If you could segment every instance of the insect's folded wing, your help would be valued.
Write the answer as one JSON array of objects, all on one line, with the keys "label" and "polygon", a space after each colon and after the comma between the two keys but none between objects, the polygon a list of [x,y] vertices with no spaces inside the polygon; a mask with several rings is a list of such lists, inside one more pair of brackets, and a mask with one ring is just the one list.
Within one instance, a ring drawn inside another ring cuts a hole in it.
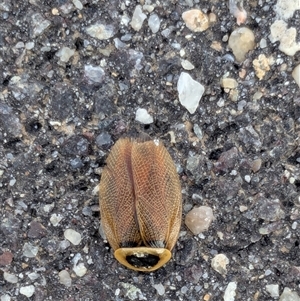
[{"label": "insect's folded wing", "polygon": [[136,202],[136,208],[140,232],[145,245],[152,247],[164,247],[171,250],[176,242],[181,224],[181,191],[180,184],[176,169],[171,157],[163,145],[149,141],[142,143],[134,142],[132,148],[132,164]]},{"label": "insect's folded wing", "polygon": [[114,250],[123,247],[137,246],[141,240],[137,226],[135,215],[136,215],[134,201],[135,198],[134,193],[132,172],[131,165],[131,142],[127,139],[120,139],[113,147],[107,160],[107,164],[103,171],[99,188],[100,192],[100,209],[103,228],[109,242]]}]

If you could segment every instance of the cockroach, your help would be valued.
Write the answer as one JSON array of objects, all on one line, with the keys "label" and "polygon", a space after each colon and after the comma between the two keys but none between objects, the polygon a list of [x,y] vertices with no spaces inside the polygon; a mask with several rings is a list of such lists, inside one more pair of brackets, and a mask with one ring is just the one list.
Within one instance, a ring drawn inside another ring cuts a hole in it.
[{"label": "cockroach", "polygon": [[115,258],[122,264],[128,268],[137,271],[151,272],[161,267],[170,260],[172,250],[177,240],[181,224],[182,206],[181,187],[176,168],[171,157],[166,149],[158,139],[145,141],[127,138],[120,138],[112,148],[101,176],[99,189],[100,195],[100,210],[102,227],[109,243],[113,249]]}]

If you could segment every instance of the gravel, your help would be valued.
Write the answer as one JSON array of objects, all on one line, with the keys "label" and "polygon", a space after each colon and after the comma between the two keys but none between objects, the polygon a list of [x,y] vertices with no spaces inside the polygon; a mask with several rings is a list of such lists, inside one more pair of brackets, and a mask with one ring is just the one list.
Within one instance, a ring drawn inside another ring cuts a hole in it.
[{"label": "gravel", "polygon": [[[300,146],[300,79],[299,74],[300,52],[299,30],[300,26],[299,1],[272,0],[266,1],[171,0],[159,1],[98,1],[76,0],[51,1],[37,0],[3,0],[0,4],[0,281],[0,301],[101,300],[152,300],[161,301],[188,300],[263,300],[300,301]],[[135,136],[139,133],[161,139],[173,158],[181,180],[183,200],[183,221],[178,241],[173,251],[173,258],[166,266],[153,273],[145,274],[127,270],[116,261],[100,227],[97,186],[110,148],[122,136]],[[194,235],[183,222],[191,210],[202,206],[211,208],[214,218],[205,231]],[[212,260],[221,253],[224,257],[221,275],[212,265]]]}]

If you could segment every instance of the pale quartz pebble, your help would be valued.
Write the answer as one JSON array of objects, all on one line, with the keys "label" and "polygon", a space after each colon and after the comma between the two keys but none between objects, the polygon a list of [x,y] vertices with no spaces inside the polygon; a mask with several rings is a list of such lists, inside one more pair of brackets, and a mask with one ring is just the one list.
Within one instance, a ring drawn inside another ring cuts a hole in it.
[{"label": "pale quartz pebble", "polygon": [[292,74],[293,77],[298,86],[300,87],[300,64],[296,66],[293,71]]},{"label": "pale quartz pebble", "polygon": [[211,264],[211,266],[215,271],[224,276],[227,272],[227,268],[226,267],[228,263],[229,265],[229,260],[226,255],[222,254],[218,254],[212,259]]},{"label": "pale quartz pebble", "polygon": [[228,89],[235,89],[239,86],[238,85],[237,81],[233,78],[222,78],[220,83],[223,88]]},{"label": "pale quartz pebble", "polygon": [[51,224],[55,227],[58,225],[63,218],[63,216],[59,214],[54,213],[54,214],[51,215],[50,220]]},{"label": "pale quartz pebble", "polygon": [[75,51],[75,50],[68,47],[62,47],[56,54],[60,59],[60,61],[64,62],[68,62],[70,58],[74,55]]},{"label": "pale quartz pebble", "polygon": [[1,295],[0,300],[1,301],[11,301],[11,297],[7,294],[3,295]]},{"label": "pale quartz pebble", "polygon": [[81,277],[85,275],[87,271],[87,269],[84,265],[83,263],[80,263],[76,265],[73,268],[73,270],[78,277]]},{"label": "pale quartz pebble", "polygon": [[160,25],[160,20],[157,14],[153,14],[149,17],[148,22],[148,24],[150,28],[153,33],[157,33],[159,31]]},{"label": "pale quartz pebble", "polygon": [[276,298],[276,300],[279,296],[279,285],[277,284],[269,284],[271,285],[266,285],[266,291],[269,293],[272,298]]},{"label": "pale quartz pebble", "polygon": [[296,43],[297,32],[296,28],[292,27],[291,28],[287,28],[288,24],[285,21],[281,20],[277,20],[271,25],[270,29],[271,33],[269,36],[270,41],[273,43],[277,41],[280,41],[279,48],[279,50],[290,56],[294,56],[296,52],[300,50],[300,43]]},{"label": "pale quartz pebble", "polygon": [[87,65],[85,65],[84,68],[84,74],[90,84],[96,83],[100,83],[104,80],[105,74],[104,70],[99,66]]},{"label": "pale quartz pebble", "polygon": [[59,282],[67,287],[70,287],[72,283],[72,280],[69,273],[67,272],[69,271],[63,270],[61,271],[60,271],[58,275],[59,277]]},{"label": "pale quartz pebble", "polygon": [[14,284],[18,282],[18,277],[13,274],[6,272],[4,272],[3,275],[4,280],[10,283],[13,283]]},{"label": "pale quartz pebble", "polygon": [[25,48],[28,50],[30,50],[34,48],[35,44],[34,42],[28,42],[25,44]]},{"label": "pale quartz pebble", "polygon": [[204,31],[209,28],[209,20],[208,16],[198,9],[194,9],[187,11],[183,12],[182,17],[186,25],[191,31],[196,32],[200,32]]},{"label": "pale quartz pebble", "polygon": [[255,48],[255,37],[252,31],[249,29],[245,27],[241,27],[234,30],[231,34],[229,38],[228,45],[230,49],[232,49],[234,55],[237,61],[240,63],[244,61],[247,53]]},{"label": "pale quartz pebble", "polygon": [[165,287],[160,283],[158,284],[154,284],[153,286],[156,290],[159,295],[162,296],[165,294]]},{"label": "pale quartz pebble", "polygon": [[141,5],[137,5],[134,11],[131,22],[130,23],[131,27],[136,31],[139,31],[142,27],[143,23],[147,16],[143,13]]},{"label": "pale quartz pebble", "polygon": [[81,238],[81,234],[76,231],[72,229],[68,229],[64,231],[64,237],[68,240],[74,245],[79,245],[81,241],[82,237]]},{"label": "pale quartz pebble", "polygon": [[33,285],[29,285],[29,286],[20,287],[20,294],[24,295],[29,298],[33,295],[35,291],[35,287]]},{"label": "pale quartz pebble", "polygon": [[237,284],[236,282],[230,282],[226,288],[225,291],[223,300],[226,301],[233,301],[235,300]]},{"label": "pale quartz pebble", "polygon": [[201,206],[197,208],[193,208],[190,212],[188,212],[185,219],[185,223],[186,225],[191,231],[194,235],[197,235],[203,232],[208,229],[211,223],[214,219],[213,212],[211,208],[206,206]]},{"label": "pale quartz pebble", "polygon": [[192,78],[188,73],[184,72],[182,72],[178,80],[177,87],[178,92],[179,96],[179,100],[182,106],[184,106],[191,114],[195,113],[196,110],[199,104],[199,102],[204,92],[204,86],[202,85],[198,82],[192,79]]},{"label": "pale quartz pebble", "polygon": [[190,61],[186,60],[181,60],[181,66],[186,70],[193,70],[195,67]]},{"label": "pale quartz pebble", "polygon": [[295,11],[300,9],[300,1],[298,0],[277,0],[277,2],[275,6],[275,11],[280,18],[286,20],[293,16],[293,15]]},{"label": "pale quartz pebble", "polygon": [[246,22],[247,18],[247,13],[243,7],[243,0],[229,0],[229,8],[230,12],[236,19],[237,24],[240,25]]},{"label": "pale quartz pebble", "polygon": [[115,32],[115,29],[113,25],[108,25],[100,23],[97,23],[90,26],[86,29],[86,32],[91,36],[100,40],[105,40],[110,38],[114,36]]},{"label": "pale quartz pebble", "polygon": [[35,13],[30,17],[32,28],[32,37],[34,38],[44,33],[44,32],[51,24],[52,23],[48,20],[44,19],[44,17],[39,13]]},{"label": "pale quartz pebble", "polygon": [[135,120],[143,124],[149,124],[153,123],[153,117],[148,113],[146,109],[140,108],[138,108],[136,112],[136,115]]},{"label": "pale quartz pebble", "polygon": [[279,301],[300,301],[300,298],[296,291],[292,291],[290,288],[286,287],[285,287],[282,294],[280,296]]},{"label": "pale quartz pebble", "polygon": [[77,0],[72,0],[73,3],[76,8],[80,10],[83,9],[83,5],[82,5],[81,1]]},{"label": "pale quartz pebble", "polygon": [[39,250],[38,246],[35,246],[30,243],[25,243],[23,247],[23,256],[30,258],[34,258],[37,254],[38,252],[38,248]]}]

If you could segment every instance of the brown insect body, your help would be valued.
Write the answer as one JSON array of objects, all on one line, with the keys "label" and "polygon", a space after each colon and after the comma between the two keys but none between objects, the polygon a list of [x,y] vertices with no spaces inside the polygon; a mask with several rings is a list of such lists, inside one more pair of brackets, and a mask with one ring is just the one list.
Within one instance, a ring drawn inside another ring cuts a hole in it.
[{"label": "brown insect body", "polygon": [[105,233],[110,244],[114,250],[114,255],[120,263],[131,269],[139,271],[154,271],[170,260],[171,256],[171,251],[176,242],[180,228],[182,207],[181,202],[181,188],[176,169],[171,157],[163,145],[158,140],[150,141],[141,141],[126,139],[119,139],[113,147],[107,159],[107,165],[103,171],[100,184],[100,208],[102,224]]}]

